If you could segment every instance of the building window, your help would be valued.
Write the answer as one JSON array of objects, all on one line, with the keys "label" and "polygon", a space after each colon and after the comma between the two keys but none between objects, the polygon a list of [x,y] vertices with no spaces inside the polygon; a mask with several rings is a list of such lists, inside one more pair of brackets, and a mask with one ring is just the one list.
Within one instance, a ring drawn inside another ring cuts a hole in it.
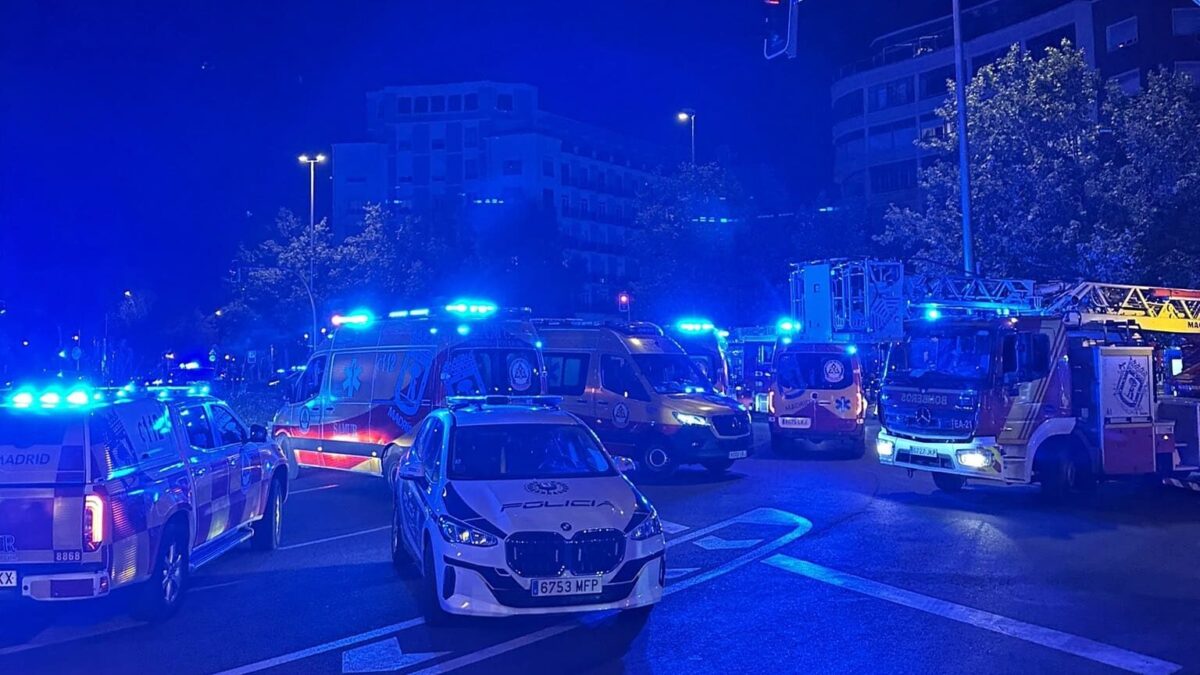
[{"label": "building window", "polygon": [[397,99],[397,110],[399,114],[411,114],[413,102],[411,97],[401,97]]},{"label": "building window", "polygon": [[868,136],[868,146],[871,151],[889,151],[895,149],[911,149],[916,138],[915,123],[911,118],[893,123],[870,128]]},{"label": "building window", "polygon": [[1075,24],[1069,24],[1034,37],[1026,41],[1026,49],[1036,57],[1044,55],[1045,50],[1052,47],[1057,48],[1061,46],[1064,39],[1071,43],[1075,43],[1076,39]]},{"label": "building window", "polygon": [[543,159],[542,170],[543,176],[548,177],[554,177],[554,162],[550,159]]},{"label": "building window", "polygon": [[561,214],[564,216],[570,216],[570,197],[567,195],[563,195],[561,198]]},{"label": "building window", "polygon": [[431,111],[436,113],[445,112],[445,106],[446,104],[445,97],[441,96],[436,96],[431,98]]},{"label": "building window", "polygon": [[478,178],[478,161],[475,159],[466,159],[464,162],[464,175],[466,179],[471,180]]},{"label": "building window", "polygon": [[855,90],[836,99],[833,103],[832,109],[834,121],[839,121],[864,114],[863,113],[863,90]]},{"label": "building window", "polygon": [[457,112],[462,110],[462,95],[449,95],[447,102],[448,102],[447,109],[452,112]]},{"label": "building window", "polygon": [[1200,8],[1174,8],[1172,12],[1173,35],[1178,36],[1193,36],[1200,35]]},{"label": "building window", "polygon": [[1126,94],[1131,95],[1138,93],[1141,89],[1140,70],[1135,68],[1131,70],[1117,75],[1110,79]]},{"label": "building window", "polygon": [[543,190],[543,206],[547,211],[551,211],[554,207],[554,190],[547,188]]},{"label": "building window", "polygon": [[1111,52],[1134,45],[1138,42],[1138,21],[1136,16],[1134,16],[1122,21],[1109,25],[1106,30],[1107,51]]},{"label": "building window", "polygon": [[563,185],[570,185],[571,174],[569,165],[563,162],[560,166],[560,183]]},{"label": "building window", "polygon": [[478,110],[478,94],[474,93],[469,93],[464,96],[464,109],[470,111]]},{"label": "building window", "polygon": [[446,142],[444,138],[436,138],[431,140],[431,146],[433,150],[444,150],[446,146]]},{"label": "building window", "polygon": [[506,160],[503,164],[503,175],[510,176],[521,175],[523,167],[521,160]]},{"label": "building window", "polygon": [[994,63],[1005,57],[1011,48],[1005,47],[976,56],[971,59],[972,73],[972,77],[976,74],[984,67]]},{"label": "building window", "polygon": [[416,97],[414,107],[414,112],[420,114],[429,112],[429,97]]},{"label": "building window", "polygon": [[954,65],[949,65],[919,74],[919,95],[921,100],[948,96],[947,81],[953,79],[955,75]]},{"label": "building window", "polygon": [[587,218],[590,216],[589,209],[589,200],[586,198],[582,198],[580,201],[580,209],[578,217]]},{"label": "building window", "polygon": [[872,112],[903,105],[913,103],[913,86],[911,77],[907,77],[871,87],[869,99],[869,110]]},{"label": "building window", "polygon": [[917,184],[917,163],[914,159],[909,161],[898,162],[871,167],[869,171],[870,175],[871,193],[878,194],[915,188]]},{"label": "building window", "polygon": [[512,94],[498,94],[496,101],[496,109],[500,111],[508,112],[513,110],[513,98]]},{"label": "building window", "polygon": [[470,148],[478,147],[479,143],[479,128],[476,126],[469,126],[464,129],[464,146]]}]

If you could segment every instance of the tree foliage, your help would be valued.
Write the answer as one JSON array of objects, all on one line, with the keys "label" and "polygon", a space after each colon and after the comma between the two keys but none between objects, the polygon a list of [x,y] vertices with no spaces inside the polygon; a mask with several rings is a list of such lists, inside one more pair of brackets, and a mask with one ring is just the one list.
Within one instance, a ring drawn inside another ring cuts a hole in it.
[{"label": "tree foliage", "polygon": [[[1179,246],[1195,218],[1195,191],[1197,110],[1194,92],[1182,76],[1153,73],[1144,92],[1125,96],[1114,85],[1102,91],[1096,71],[1088,65],[1082,51],[1064,43],[1037,56],[1016,46],[1002,59],[979,70],[967,88],[973,243],[981,271],[988,275],[1043,279],[1086,278],[1113,281],[1159,282],[1180,278],[1181,265],[1194,270],[1197,250]],[[955,97],[949,96],[939,111],[946,134],[919,141],[920,146],[935,153],[937,161],[921,171],[920,183],[926,198],[923,211],[892,207],[879,243],[895,254],[930,267],[959,267],[961,243]]]}]

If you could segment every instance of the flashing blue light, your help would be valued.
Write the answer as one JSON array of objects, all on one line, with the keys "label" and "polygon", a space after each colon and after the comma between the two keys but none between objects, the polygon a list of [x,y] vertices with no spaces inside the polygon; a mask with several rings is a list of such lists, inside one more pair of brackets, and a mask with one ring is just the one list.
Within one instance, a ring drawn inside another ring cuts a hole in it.
[{"label": "flashing blue light", "polygon": [[438,333],[438,329],[436,327],[432,327],[428,330],[431,335],[435,335]]},{"label": "flashing blue light", "polygon": [[331,323],[335,326],[352,326],[361,327],[369,324],[372,318],[371,312],[364,310],[357,310],[349,314],[343,315],[334,315],[331,319]]},{"label": "flashing blue light", "polygon": [[409,315],[412,317],[422,317],[430,315],[430,310],[427,308],[418,308],[416,309],[409,310]]},{"label": "flashing blue light", "polygon": [[721,330],[717,331],[718,336],[722,338],[728,338],[730,335],[730,331],[721,329],[723,330]]},{"label": "flashing blue light", "polygon": [[786,336],[782,338],[782,343],[786,345],[791,344],[792,342],[792,338]]},{"label": "flashing blue light", "polygon": [[849,345],[846,349],[846,353],[850,355],[856,355],[858,352],[858,347],[855,345]]},{"label": "flashing blue light", "polygon": [[456,329],[457,333],[461,336],[466,336],[470,331],[470,326],[464,324],[460,324]]},{"label": "flashing blue light", "polygon": [[77,406],[86,405],[89,401],[89,397],[87,391],[76,390],[69,393],[66,398],[68,404]]},{"label": "flashing blue light", "polygon": [[935,307],[930,307],[925,310],[924,314],[924,318],[929,321],[935,321],[941,317],[941,312]]},{"label": "flashing blue light", "polygon": [[536,340],[538,341],[535,341],[534,345],[536,349],[542,349],[543,347],[543,342],[540,340]]},{"label": "flashing blue light", "polygon": [[31,406],[33,402],[33,395],[29,392],[19,392],[11,397],[11,402],[14,407],[21,408],[27,408]]},{"label": "flashing blue light", "polygon": [[64,350],[60,350],[58,353],[59,358],[67,359],[67,353],[65,349]]},{"label": "flashing blue light", "polygon": [[181,370],[199,370],[200,366],[199,362],[195,361],[191,361],[189,362],[183,363],[179,366]]},{"label": "flashing blue light", "polygon": [[715,327],[713,323],[707,319],[693,318],[685,318],[676,322],[676,327],[679,331],[687,333],[701,333],[713,331]]},{"label": "flashing blue light", "polygon": [[776,325],[778,333],[793,333],[800,330],[800,323],[792,319],[786,317],[779,320]]},{"label": "flashing blue light", "polygon": [[459,299],[445,306],[445,311],[459,315],[464,315],[472,317],[485,317],[495,313],[498,308],[496,304],[488,301],[481,300]]},{"label": "flashing blue light", "polygon": [[48,408],[57,406],[61,401],[61,395],[56,392],[50,391],[42,394],[38,399],[42,406]]},{"label": "flashing blue light", "polygon": [[408,310],[396,310],[388,313],[388,318],[406,318],[410,315]]}]

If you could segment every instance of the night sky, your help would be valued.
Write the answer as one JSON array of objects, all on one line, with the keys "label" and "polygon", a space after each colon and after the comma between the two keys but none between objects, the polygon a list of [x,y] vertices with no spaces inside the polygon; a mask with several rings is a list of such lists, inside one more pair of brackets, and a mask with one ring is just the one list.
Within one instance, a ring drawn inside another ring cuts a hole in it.
[{"label": "night sky", "polygon": [[[306,209],[307,175],[295,158],[302,152],[328,151],[333,142],[361,140],[365,130],[365,92],[380,86],[485,79],[538,85],[543,108],[686,152],[686,130],[673,119],[681,106],[697,109],[698,154],[703,161],[724,145],[741,162],[767,164],[779,173],[798,198],[812,198],[828,186],[831,156],[828,86],[840,64],[863,57],[872,36],[948,11],[949,0],[807,0],[801,4],[801,46],[797,60],[764,61],[760,0],[652,0],[460,2],[214,2],[149,0],[145,2],[8,2],[0,34],[0,299],[8,303],[10,320],[93,325],[125,288],[149,289],[171,307],[211,309],[223,299],[220,279],[239,243],[258,236],[280,206]],[[318,216],[325,214],[330,198],[327,167],[318,179]]]}]

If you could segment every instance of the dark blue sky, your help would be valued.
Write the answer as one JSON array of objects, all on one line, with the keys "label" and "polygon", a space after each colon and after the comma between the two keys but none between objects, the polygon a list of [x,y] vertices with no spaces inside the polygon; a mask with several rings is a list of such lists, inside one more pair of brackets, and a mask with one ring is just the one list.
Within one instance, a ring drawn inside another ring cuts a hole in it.
[{"label": "dark blue sky", "polygon": [[[761,58],[760,0],[606,0],[598,3],[530,1],[216,2],[147,0],[143,2],[9,2],[0,36],[0,299],[25,317],[36,311],[44,322],[96,316],[128,287],[153,289],[161,302],[182,308],[215,306],[221,298],[220,276],[240,241],[256,236],[280,206],[305,209],[308,181],[295,156],[363,135],[366,91],[385,85],[475,79],[528,82],[540,87],[543,107],[684,151],[687,136],[672,118],[679,107],[695,107],[701,158],[726,145],[741,160],[772,165],[801,198],[825,188],[829,176],[828,86],[838,64],[863,56],[870,37],[945,10],[949,0],[808,0],[800,5],[802,46],[797,60],[767,62]],[[318,181],[318,214],[329,204],[328,171]]]}]

